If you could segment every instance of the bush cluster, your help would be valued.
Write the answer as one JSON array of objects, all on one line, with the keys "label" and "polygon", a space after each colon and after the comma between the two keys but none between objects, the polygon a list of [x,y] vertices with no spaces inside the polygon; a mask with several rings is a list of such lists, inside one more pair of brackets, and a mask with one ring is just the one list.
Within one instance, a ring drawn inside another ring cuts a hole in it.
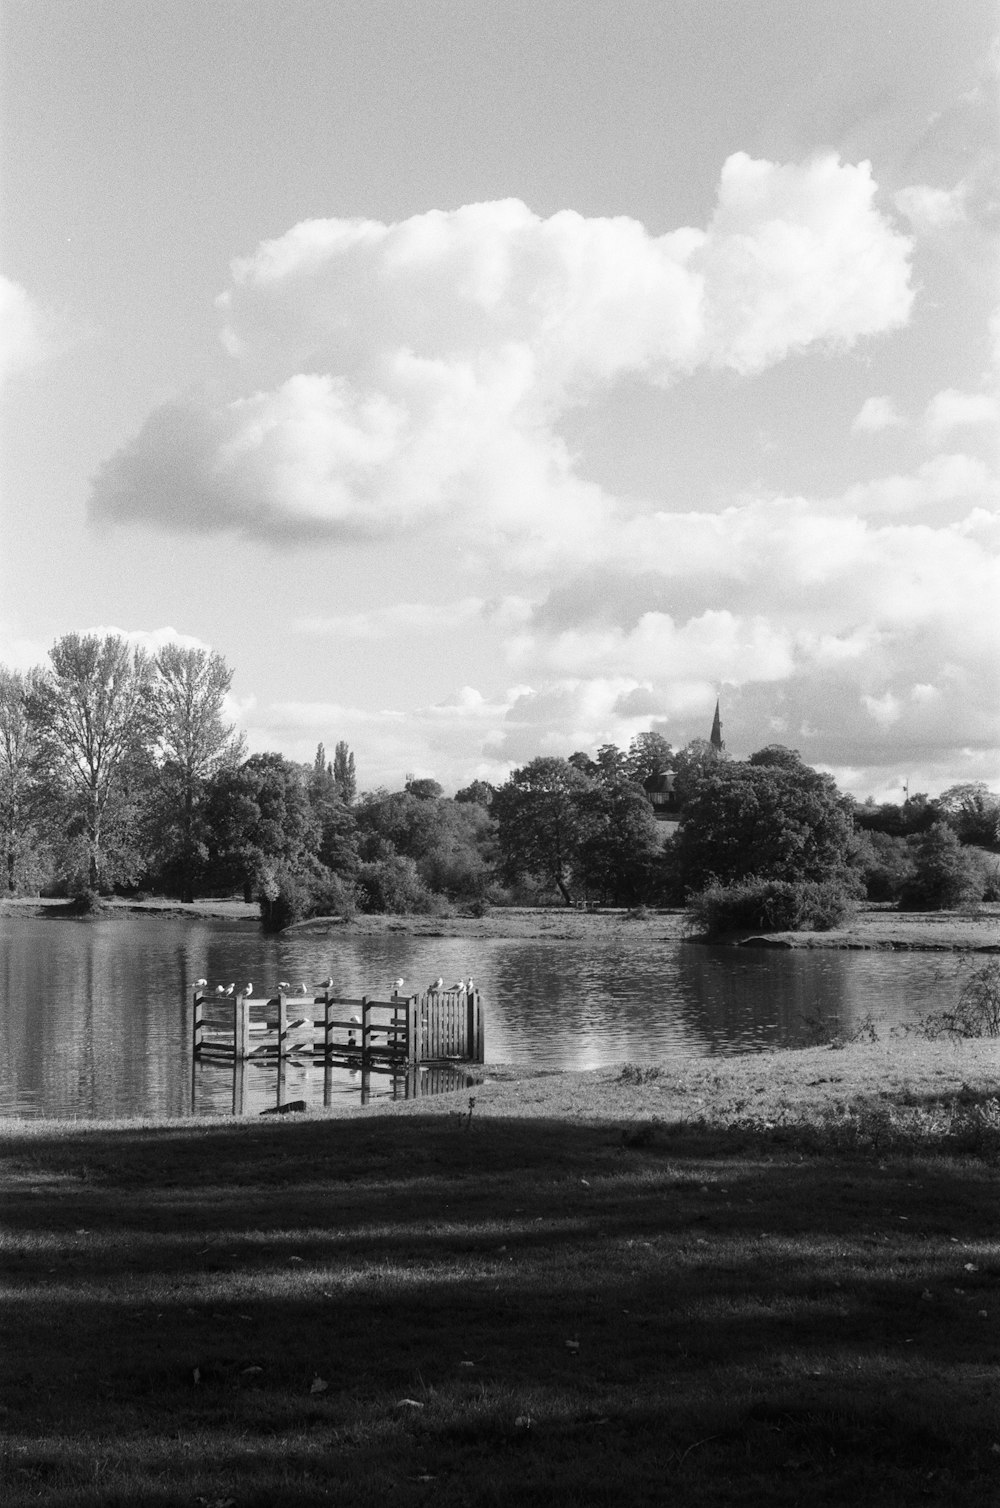
[{"label": "bush cluster", "polygon": [[854,899],[843,883],[837,880],[819,881],[788,881],[751,877],[726,886],[715,881],[690,899],[688,904],[690,924],[693,930],[708,937],[743,931],[771,932],[808,930],[823,931],[842,925],[850,919],[855,909]]}]

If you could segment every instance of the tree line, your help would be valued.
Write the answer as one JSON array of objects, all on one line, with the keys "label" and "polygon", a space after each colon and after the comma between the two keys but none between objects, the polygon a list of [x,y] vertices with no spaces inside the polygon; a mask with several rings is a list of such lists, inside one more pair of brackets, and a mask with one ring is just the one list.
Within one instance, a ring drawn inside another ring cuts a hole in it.
[{"label": "tree line", "polygon": [[[689,904],[708,932],[730,926],[833,925],[858,896],[923,906],[955,905],[990,894],[997,875],[982,851],[997,848],[1000,800],[981,785],[956,786],[935,801],[917,795],[898,806],[859,805],[788,749],[773,745],[737,762],[700,739],[677,751],[657,732],[640,733],[628,747],[534,758],[496,787],[479,779],[449,798],[433,779],[407,778],[403,791],[358,791],[354,755],[343,740],[304,766],[275,753],[251,754],[223,711],[233,674],[220,654],[170,644],[151,656],[115,636],[69,634],[55,642],[46,665],[23,675],[0,667],[0,862],[5,893],[64,895],[86,907],[102,894],[147,890],[191,901],[198,895],[240,894],[259,903],[263,924],[276,930],[304,916],[372,911],[409,912],[555,902],[641,906]],[[669,770],[680,823],[675,834],[656,821],[643,782]]]}]

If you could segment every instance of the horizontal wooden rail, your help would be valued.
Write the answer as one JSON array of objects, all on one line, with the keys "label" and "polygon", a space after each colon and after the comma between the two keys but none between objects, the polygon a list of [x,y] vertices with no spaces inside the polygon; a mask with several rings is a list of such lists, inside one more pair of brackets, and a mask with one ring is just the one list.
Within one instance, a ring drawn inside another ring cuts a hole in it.
[{"label": "horizontal wooden rail", "polygon": [[461,989],[406,996],[348,998],[326,992],[253,996],[240,993],[229,996],[195,991],[192,1042],[194,1057],[219,1056],[258,1060],[308,1054],[319,1060],[358,1054],[413,1066],[433,1061],[483,1061],[483,1012],[479,992]]}]

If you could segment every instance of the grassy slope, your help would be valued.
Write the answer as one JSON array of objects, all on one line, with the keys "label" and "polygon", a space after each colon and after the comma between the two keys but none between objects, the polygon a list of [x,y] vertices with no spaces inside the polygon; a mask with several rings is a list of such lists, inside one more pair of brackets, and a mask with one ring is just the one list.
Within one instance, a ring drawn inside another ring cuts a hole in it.
[{"label": "grassy slope", "polygon": [[[997,1057],[983,1044],[922,1080],[913,1060],[879,1106],[874,1092],[844,1109],[857,1085],[878,1081],[879,1054],[793,1054],[691,1069],[692,1079],[625,1084],[594,1076],[560,1076],[482,1086],[470,1115],[467,1094],[336,1118],[119,1127],[9,1125],[3,1140],[6,1225],[0,1416],[5,1428],[0,1495],[6,1504],[382,1504],[635,1503],[819,1505],[848,1503],[992,1505],[1000,1499],[1000,1278],[996,1138],[970,1152],[933,1108],[936,1089],[965,1087],[970,1112],[997,1091]],[[923,1126],[887,1135],[885,1116],[902,1097]],[[807,1096],[840,1075],[840,1119]]]}]

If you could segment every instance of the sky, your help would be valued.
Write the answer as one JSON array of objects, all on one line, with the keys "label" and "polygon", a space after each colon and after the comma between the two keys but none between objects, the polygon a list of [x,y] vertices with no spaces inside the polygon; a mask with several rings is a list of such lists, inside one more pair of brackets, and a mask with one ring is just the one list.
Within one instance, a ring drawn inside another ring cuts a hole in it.
[{"label": "sky", "polygon": [[717,696],[731,755],[785,743],[863,800],[981,780],[1000,791],[1000,172],[1000,6],[985,0],[607,0],[0,0],[0,665],[27,670],[66,632],[122,632],[149,649],[172,640],[220,651],[234,671],[230,713],[252,748],[304,761],[346,739],[364,790],[431,775],[450,792],[478,777],[497,781],[538,754],[568,755],[656,729],[677,747],[709,733]]}]

